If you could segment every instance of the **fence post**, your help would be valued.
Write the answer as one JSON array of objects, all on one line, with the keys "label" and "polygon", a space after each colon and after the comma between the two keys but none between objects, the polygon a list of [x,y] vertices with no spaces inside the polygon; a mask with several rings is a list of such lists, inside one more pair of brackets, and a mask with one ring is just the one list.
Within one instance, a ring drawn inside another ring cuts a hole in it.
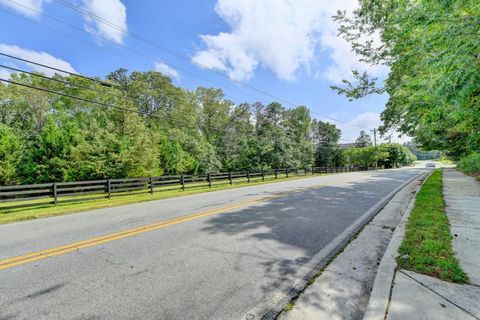
[{"label": "fence post", "polygon": [[57,183],[53,183],[52,188],[54,201],[54,205],[57,205]]},{"label": "fence post", "polygon": [[230,185],[233,185],[232,176],[232,174],[230,170],[228,173],[228,177]]},{"label": "fence post", "polygon": [[111,199],[111,179],[107,179],[107,191],[108,199]]},{"label": "fence post", "polygon": [[248,169],[246,173],[247,177],[247,182],[250,183],[250,174]]},{"label": "fence post", "polygon": [[211,176],[209,172],[207,175],[208,186],[211,187],[212,186],[211,181]]},{"label": "fence post", "polygon": [[265,179],[264,170],[262,167],[261,171],[261,175],[262,179],[263,182]]},{"label": "fence post", "polygon": [[153,196],[154,190],[153,177],[151,177],[149,178],[150,188],[150,192]]},{"label": "fence post", "polygon": [[181,184],[181,188],[183,192],[185,189],[185,184],[184,175],[182,172],[181,177],[181,182],[180,180]]},{"label": "fence post", "polygon": [[278,171],[277,167],[274,171],[275,175],[275,179],[278,179]]}]

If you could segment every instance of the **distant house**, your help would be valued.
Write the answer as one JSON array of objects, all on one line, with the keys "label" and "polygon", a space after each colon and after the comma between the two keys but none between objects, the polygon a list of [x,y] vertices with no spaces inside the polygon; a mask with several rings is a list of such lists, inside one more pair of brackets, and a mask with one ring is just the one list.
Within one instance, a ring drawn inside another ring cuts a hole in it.
[{"label": "distant house", "polygon": [[340,149],[344,150],[354,148],[356,147],[356,144],[354,143],[342,143],[344,144],[340,144]]}]

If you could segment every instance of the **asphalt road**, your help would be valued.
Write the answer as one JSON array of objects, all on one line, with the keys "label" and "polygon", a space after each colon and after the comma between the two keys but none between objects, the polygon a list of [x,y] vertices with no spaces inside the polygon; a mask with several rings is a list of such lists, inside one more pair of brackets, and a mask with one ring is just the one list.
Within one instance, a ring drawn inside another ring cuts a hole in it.
[{"label": "asphalt road", "polygon": [[0,319],[240,319],[253,310],[263,310],[286,296],[292,285],[312,269],[309,262],[339,234],[351,225],[380,200],[407,180],[421,173],[423,169],[401,169],[324,176],[194,195],[176,198],[0,226]]}]

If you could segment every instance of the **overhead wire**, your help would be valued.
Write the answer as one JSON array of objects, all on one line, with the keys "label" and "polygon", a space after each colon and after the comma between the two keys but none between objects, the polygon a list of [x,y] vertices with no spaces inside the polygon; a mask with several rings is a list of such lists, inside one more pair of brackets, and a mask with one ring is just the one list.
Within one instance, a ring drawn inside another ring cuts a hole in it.
[{"label": "overhead wire", "polygon": [[[80,101],[84,102],[91,103],[105,107],[116,109],[127,112],[130,112],[146,116],[170,121],[185,125],[190,125],[192,129],[197,129],[199,125],[198,124],[169,118],[168,116],[164,116],[155,114],[148,112],[128,108],[119,106],[115,104],[107,103],[93,99],[85,98],[70,94],[53,90],[46,88],[27,84],[8,79],[0,78],[0,82],[7,83],[35,90],[57,95],[66,97]],[[230,132],[230,131],[218,128],[212,127],[206,127],[215,131],[224,132]],[[47,78],[52,80],[54,79],[44,76],[41,78]]]},{"label": "overhead wire", "polygon": [[[70,94],[57,91],[42,87],[35,86],[7,79],[0,78],[0,82],[3,82],[44,92],[57,95],[66,97],[84,102],[92,103],[98,105],[105,107],[112,108],[128,112],[132,112],[138,114],[156,118],[166,120],[177,123],[187,125],[192,125],[191,129],[196,129],[201,125],[184,121],[169,118],[168,116],[164,116],[151,113],[139,110],[136,110],[108,103],[103,102],[96,100],[85,98]],[[224,132],[230,132],[230,131],[218,128],[207,126],[207,128],[215,131]]]},{"label": "overhead wire", "polygon": [[[191,63],[191,59],[187,56],[168,48],[137,33],[128,30],[108,20],[71,3],[71,2],[63,0],[54,0],[58,3],[72,9],[97,21],[113,28],[125,34],[141,41],[151,46],[190,63]],[[281,98],[263,90],[242,81],[230,78],[225,74],[214,69],[208,69],[208,70],[229,80],[237,83],[250,89],[281,102],[283,102],[293,107],[297,107],[303,104],[297,104],[285,99]],[[366,127],[361,127],[351,123],[332,118],[310,110],[310,112],[335,122],[364,129]],[[7,0],[12,2],[14,0]]]},{"label": "overhead wire", "polygon": [[[88,17],[113,28],[125,34],[143,42],[155,48],[159,49],[185,61],[191,64],[191,61],[189,57],[159,44],[137,33],[132,32],[108,20],[86,10],[67,1],[59,0],[54,0],[60,4],[66,6]],[[208,70],[229,80],[237,83],[249,89],[257,92],[281,102],[284,102],[292,107],[296,107],[300,105],[274,95],[270,93],[244,82],[232,79],[223,73],[216,70]],[[88,33],[89,32],[65,22],[61,20],[29,7],[12,0],[7,0],[10,2],[24,8],[45,16],[55,21],[66,25],[77,30]],[[97,35],[95,35],[103,40],[125,49],[153,60],[157,58],[155,58],[133,49]],[[310,110],[310,113],[315,114],[321,117],[344,125],[365,129],[367,127],[362,127],[354,124],[323,115],[317,112]],[[174,68],[198,78],[219,85],[214,81],[202,76],[180,68],[176,66],[163,62],[169,67]],[[230,90],[252,98],[262,100],[256,97],[229,87]]]},{"label": "overhead wire", "polygon": [[[11,70],[31,75],[32,76],[67,85],[78,87],[76,88],[87,90],[101,94],[108,95],[121,99],[124,99],[141,104],[145,104],[149,102],[138,99],[132,98],[128,96],[100,90],[94,88],[63,80],[46,76],[40,73],[32,72],[17,68],[0,64],[0,67]],[[18,59],[27,63],[41,66],[46,68],[50,68],[54,70],[60,71],[61,69],[51,67],[43,64],[39,64],[35,62],[25,59],[23,59],[0,52],[0,56],[6,56],[10,57],[14,59]],[[94,79],[71,72],[70,71],[70,75],[78,76],[85,79],[94,80]],[[173,109],[173,107],[168,107],[168,106],[161,109],[168,110]],[[113,85],[101,83],[106,86],[111,88]]]},{"label": "overhead wire", "polygon": [[[19,6],[45,16],[55,21],[66,25],[77,30],[88,33],[88,32],[83,29],[74,26],[54,17],[48,15],[42,12],[29,7],[12,0],[7,0]],[[104,40],[140,55],[142,55],[150,59],[154,60],[156,59],[152,57],[136,50],[123,45],[120,45],[108,39],[100,37],[103,41]],[[364,129],[367,127],[363,127],[336,119],[322,115],[309,109],[310,113],[316,114],[322,117],[330,120],[334,122],[341,123],[350,126]],[[57,69],[57,71],[62,72],[80,77],[101,83],[103,85],[111,86],[113,85],[102,80],[86,77],[79,74],[75,74],[68,71],[64,70]],[[26,20],[39,25],[45,27],[50,30],[58,32],[64,35],[80,41],[87,42],[82,39],[79,39],[70,35],[38,23],[29,19],[23,17],[19,17]],[[204,80],[215,83],[215,82],[209,79],[187,71],[177,68],[183,72],[199,77]],[[231,90],[240,93],[240,94],[258,99],[257,97],[229,88]],[[110,23],[105,19],[95,16],[99,19],[104,20],[104,23]],[[272,97],[285,102],[286,100],[273,96]],[[294,106],[294,104],[290,102],[286,101],[290,105]],[[118,55],[117,53],[111,52],[108,49],[107,52],[112,53]],[[136,37],[142,37],[140,36],[135,34]],[[169,67],[176,68],[174,65]],[[121,55],[119,55],[123,58],[127,58]],[[248,87],[253,87],[251,86],[247,84]],[[100,47],[101,50],[105,48]],[[52,70],[56,68],[51,67]],[[11,12],[5,12],[9,14]],[[0,10],[4,12],[6,11]]]},{"label": "overhead wire", "polygon": [[[166,62],[162,62],[169,67],[180,71],[193,77],[198,78],[236,93],[255,99],[261,100],[260,98],[244,92],[230,86],[222,85],[215,81],[203,76]],[[18,6],[31,11],[35,13],[46,17],[54,21],[86,34],[91,35],[91,33],[83,29],[40,11],[12,0],[6,0]],[[158,60],[157,58],[145,53],[129,47],[123,44],[121,44],[96,34],[95,37],[118,47],[126,50],[155,62]],[[44,25],[31,19],[2,10],[1,11],[5,13],[10,14],[30,22],[66,36],[78,41],[87,42],[82,39],[77,38],[58,30]],[[112,53],[110,50],[106,50],[105,48],[95,44],[96,48]],[[133,60],[125,56],[114,53],[116,55],[128,60]]]},{"label": "overhead wire", "polygon": [[[105,94],[122,99],[125,99],[134,102],[139,103],[140,105],[144,104],[148,102],[122,95],[114,94],[116,93],[106,92],[93,88],[81,85],[71,82],[49,77],[39,73],[32,72],[17,68],[0,64],[0,67],[11,70],[27,74],[47,80],[56,82],[86,90],[99,93],[100,94],[105,95]],[[31,60],[18,57],[0,52],[0,56],[4,56],[13,59],[19,60],[26,63],[35,65],[65,73],[85,79],[95,81],[96,79],[92,78],[76,73],[42,64]],[[186,112],[182,112],[172,107],[162,107],[162,110],[169,110],[173,109],[177,112],[187,114]],[[212,129],[225,132],[228,132],[228,130],[224,130],[220,128],[210,127]],[[110,84],[105,84],[102,82],[101,84],[105,86],[112,87]]]}]

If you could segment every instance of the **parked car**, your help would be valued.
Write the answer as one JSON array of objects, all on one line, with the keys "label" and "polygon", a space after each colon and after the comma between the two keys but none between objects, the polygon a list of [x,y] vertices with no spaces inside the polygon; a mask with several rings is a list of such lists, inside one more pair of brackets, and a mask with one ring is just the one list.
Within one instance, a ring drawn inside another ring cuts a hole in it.
[{"label": "parked car", "polygon": [[427,162],[426,167],[432,168],[436,168],[436,164],[434,163],[428,163]]}]

